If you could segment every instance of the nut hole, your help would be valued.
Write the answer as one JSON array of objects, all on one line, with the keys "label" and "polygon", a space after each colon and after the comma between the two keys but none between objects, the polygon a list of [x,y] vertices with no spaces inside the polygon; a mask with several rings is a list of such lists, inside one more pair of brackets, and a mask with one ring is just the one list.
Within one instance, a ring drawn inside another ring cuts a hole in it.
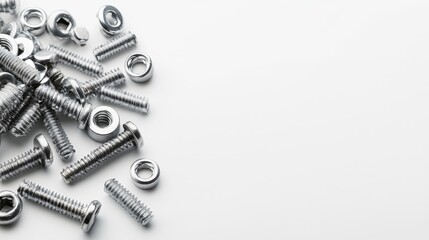
[{"label": "nut hole", "polygon": [[107,11],[105,17],[107,21],[111,26],[116,27],[120,25],[121,24],[121,20],[119,19],[118,14],[114,11]]},{"label": "nut hole", "polygon": [[59,18],[56,22],[56,23],[58,27],[61,31],[66,32],[70,31],[72,27],[72,25],[70,21],[70,20],[67,19],[63,17]]},{"label": "nut hole", "polygon": [[43,19],[42,15],[41,14],[36,12],[31,12],[33,13],[29,13],[26,17],[25,15],[25,20],[29,25],[36,26],[42,23]]},{"label": "nut hole", "polygon": [[4,197],[0,199],[0,212],[2,212],[6,213],[10,211],[14,208],[14,203],[12,198],[10,197]]},{"label": "nut hole", "polygon": [[146,60],[141,59],[140,61],[136,61],[135,64],[134,62],[131,68],[131,71],[136,74],[141,74],[145,73],[147,68],[146,61]]},{"label": "nut hole", "polygon": [[144,179],[148,179],[152,177],[154,172],[154,166],[151,164],[146,163],[139,166],[136,170],[136,174],[140,177]]},{"label": "nut hole", "polygon": [[111,125],[113,121],[113,117],[111,113],[108,111],[100,111],[94,115],[94,122],[97,126],[101,128],[105,128]]}]

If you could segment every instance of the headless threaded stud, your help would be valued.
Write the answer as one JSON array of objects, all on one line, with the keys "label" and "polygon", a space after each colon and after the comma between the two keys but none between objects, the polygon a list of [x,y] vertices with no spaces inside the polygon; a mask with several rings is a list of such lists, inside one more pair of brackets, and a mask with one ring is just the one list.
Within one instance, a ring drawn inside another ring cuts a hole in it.
[{"label": "headless threaded stud", "polygon": [[142,139],[139,131],[135,125],[130,122],[124,123],[124,131],[118,135],[118,136],[103,144],[78,161],[70,165],[62,170],[61,174],[65,182],[69,184],[82,177],[94,171],[101,166],[111,158],[117,154],[133,146],[140,147],[143,145]]},{"label": "headless threaded stud", "polygon": [[47,105],[53,108],[54,110],[62,112],[66,116],[73,118],[78,121],[78,126],[80,129],[84,129],[90,114],[92,106],[90,103],[85,103],[85,105],[81,105],[78,101],[74,100],[50,87],[45,85],[40,85],[35,91],[35,96],[38,100]]},{"label": "headless threaded stud", "polygon": [[19,9],[19,0],[1,0],[0,3],[0,12],[5,13],[9,13],[15,15],[18,13]]},{"label": "headless threaded stud", "polygon": [[150,222],[153,217],[152,211],[143,203],[139,200],[123,186],[115,179],[111,179],[105,182],[104,189],[106,193],[107,193],[122,207],[135,219],[142,225],[146,225]]},{"label": "headless threaded stud", "polygon": [[29,131],[33,128],[36,123],[41,117],[40,104],[37,102],[32,102],[16,119],[12,126],[10,130],[10,133],[16,137],[22,137],[27,135]]},{"label": "headless threaded stud", "polygon": [[57,54],[60,63],[62,63],[91,76],[98,76],[102,75],[103,71],[103,66],[99,63],[93,60],[88,59],[75,53],[61,47],[56,46],[52,44],[48,46],[47,50],[49,50]]},{"label": "headless threaded stud", "polygon": [[123,73],[118,69],[120,68],[116,68],[106,73],[102,76],[95,79],[89,80],[83,83],[81,83],[81,87],[84,93],[87,98],[92,97],[96,92],[99,89],[103,86],[117,86],[123,84],[125,81],[125,77]]},{"label": "headless threaded stud", "polygon": [[149,101],[147,97],[139,96],[129,92],[110,87],[104,86],[97,91],[97,95],[98,99],[104,101],[108,102],[139,112],[144,113],[148,113],[150,106]]},{"label": "headless threaded stud", "polygon": [[36,167],[42,166],[47,167],[51,164],[53,160],[51,150],[49,144],[46,139],[43,135],[39,134],[34,139],[34,147],[26,152],[10,160],[5,162],[0,165],[0,179],[3,181],[25,172]]},{"label": "headless threaded stud", "polygon": [[0,66],[9,72],[14,75],[19,79],[23,81],[26,85],[31,85],[36,83],[39,76],[39,72],[34,68],[27,64],[21,59],[20,58],[4,48],[5,47],[0,47]]},{"label": "headless threaded stud", "polygon": [[46,106],[41,106],[41,113],[42,111],[44,125],[48,132],[56,149],[60,156],[62,160],[67,161],[73,156],[75,150],[61,124],[54,110]]},{"label": "headless threaded stud", "polygon": [[128,33],[124,33],[117,35],[119,36],[114,37],[106,43],[100,45],[94,49],[94,54],[97,60],[100,61],[104,60],[126,49],[136,45],[136,35],[130,32],[126,32]]},{"label": "headless threaded stud", "polygon": [[82,230],[86,232],[90,231],[92,227],[99,212],[101,205],[98,201],[93,201],[87,205],[75,200],[45,188],[39,185],[28,180],[22,180],[18,188],[18,194],[22,197],[33,202],[67,216],[82,223]]}]

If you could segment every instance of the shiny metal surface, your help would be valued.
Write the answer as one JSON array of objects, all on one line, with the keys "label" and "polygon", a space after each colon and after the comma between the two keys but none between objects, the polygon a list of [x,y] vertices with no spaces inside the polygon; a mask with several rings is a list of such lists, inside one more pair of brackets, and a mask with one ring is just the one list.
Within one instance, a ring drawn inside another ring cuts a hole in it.
[{"label": "shiny metal surface", "polygon": [[101,7],[98,13],[98,17],[100,25],[100,28],[101,32],[107,36],[112,36],[117,34],[121,32],[123,28],[123,17],[121,13],[116,7],[110,5],[106,5]]},{"label": "shiny metal surface", "polygon": [[35,48],[34,43],[33,41],[25,37],[18,37],[14,39],[16,40],[15,41],[19,50],[17,56],[21,59],[25,60],[31,58],[33,54]]},{"label": "shiny metal surface", "polygon": [[131,47],[136,46],[137,43],[135,34],[130,32],[126,32],[114,37],[107,42],[100,45],[95,48],[93,52],[97,60],[100,61],[104,60],[117,54]]},{"label": "shiny metal surface", "polygon": [[118,113],[112,108],[108,106],[100,106],[93,109],[91,113],[90,118],[88,122],[87,132],[90,138],[95,141],[103,143],[117,136],[119,132],[120,128],[120,117]]},{"label": "shiny metal surface", "polygon": [[71,33],[73,29],[75,26],[75,21],[71,14],[68,12],[64,10],[58,10],[49,15],[47,22],[46,27],[47,32],[52,36],[60,40],[63,40],[68,39],[71,37]]},{"label": "shiny metal surface", "polygon": [[[158,184],[160,175],[160,169],[158,165],[155,161],[148,159],[141,158],[141,159],[136,160],[132,165],[130,169],[130,175],[134,185],[142,189],[150,189],[154,187]],[[138,173],[140,171],[144,169],[146,169],[151,171],[152,173],[150,177],[146,178],[140,177]]]},{"label": "shiny metal surface", "polygon": [[0,225],[8,225],[13,223],[18,220],[22,211],[23,207],[23,203],[20,197],[15,193],[11,191],[5,190],[1,191],[0,192],[0,210],[4,207],[9,207],[10,209],[6,211],[0,211]]},{"label": "shiny metal surface", "polygon": [[9,35],[14,38],[15,37],[22,32],[22,25],[18,22],[9,22],[0,29],[0,31],[2,34],[6,34]]},{"label": "shiny metal surface", "polygon": [[18,55],[18,46],[16,40],[10,36],[6,34],[0,34],[0,46],[1,46],[6,49],[10,52],[16,56]]},{"label": "shiny metal surface", "polygon": [[[131,80],[138,83],[145,82],[151,79],[153,74],[153,70],[152,61],[149,55],[148,55],[144,53],[136,53],[131,55],[126,59],[125,66],[125,70]],[[140,62],[146,66],[146,70],[141,73],[136,73],[138,72],[133,71],[133,67]]]},{"label": "shiny metal surface", "polygon": [[73,29],[70,36],[72,41],[79,46],[85,46],[87,42],[89,39],[89,33],[87,29],[84,27],[78,26],[74,28]]},{"label": "shiny metal surface", "polygon": [[[22,26],[23,30],[27,31],[35,35],[36,36],[38,36],[44,33],[45,31],[46,26],[47,22],[47,17],[46,13],[43,9],[35,7],[31,7],[23,10],[20,14],[19,20]],[[40,21],[37,23],[31,23],[29,20],[32,18],[36,18]]]}]

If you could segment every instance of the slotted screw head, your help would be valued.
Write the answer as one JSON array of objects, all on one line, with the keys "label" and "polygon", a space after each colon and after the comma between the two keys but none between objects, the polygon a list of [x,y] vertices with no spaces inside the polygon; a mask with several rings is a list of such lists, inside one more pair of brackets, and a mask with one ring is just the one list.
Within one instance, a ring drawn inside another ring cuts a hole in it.
[{"label": "slotted screw head", "polygon": [[87,42],[89,39],[89,34],[88,30],[84,27],[82,27],[78,26],[73,29],[71,33],[71,38],[74,43],[80,46],[85,46]]}]

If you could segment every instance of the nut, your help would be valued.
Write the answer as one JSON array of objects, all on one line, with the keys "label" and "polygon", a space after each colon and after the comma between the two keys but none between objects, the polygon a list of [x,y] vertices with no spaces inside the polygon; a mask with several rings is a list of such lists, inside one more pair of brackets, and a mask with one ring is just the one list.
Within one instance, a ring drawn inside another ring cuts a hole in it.
[{"label": "nut", "polygon": [[69,39],[72,31],[75,26],[75,22],[74,19],[69,12],[62,10],[58,10],[60,11],[56,11],[49,16],[46,27],[49,34],[61,40]]},{"label": "nut", "polygon": [[[5,190],[0,192],[0,225],[7,225],[12,223],[16,221],[20,216],[23,207],[23,203],[20,197],[16,194],[10,191]],[[7,206],[9,209],[5,211],[1,210],[6,208]]]},{"label": "nut", "polygon": [[[141,158],[143,159],[139,159],[133,163],[130,170],[130,174],[134,185],[142,189],[149,189],[154,187],[158,184],[160,175],[160,169],[158,165],[155,161],[148,159],[147,159]],[[152,173],[150,177],[146,178],[140,177],[138,174],[139,171],[145,169],[146,169],[151,171]]]},{"label": "nut", "polygon": [[123,18],[121,12],[115,7],[110,5],[106,5],[101,7],[98,14],[98,18],[101,26],[100,30],[101,28],[102,33],[108,36],[112,36],[117,34],[121,32],[123,27]]},{"label": "nut", "polygon": [[101,107],[94,108],[91,113],[89,121],[87,130],[89,137],[95,141],[100,142],[105,142],[111,139],[116,136],[119,132],[120,128],[120,118],[118,113],[113,108],[106,106],[99,106]]},{"label": "nut", "polygon": [[[153,74],[153,70],[152,61],[150,57],[146,54],[142,53],[135,53],[128,57],[125,64],[125,69],[131,80],[138,83],[145,82],[151,79]],[[141,73],[137,73],[133,71],[133,67],[138,63],[142,63],[147,66],[146,67],[145,71]]]},{"label": "nut", "polygon": [[[23,28],[23,30],[26,30],[31,33],[37,36],[41,35],[45,32],[45,28],[47,21],[47,16],[44,10],[40,8],[26,8],[21,12],[20,17],[20,22]],[[28,20],[32,18],[38,18],[39,22],[35,24],[34,23],[30,23]]]}]

